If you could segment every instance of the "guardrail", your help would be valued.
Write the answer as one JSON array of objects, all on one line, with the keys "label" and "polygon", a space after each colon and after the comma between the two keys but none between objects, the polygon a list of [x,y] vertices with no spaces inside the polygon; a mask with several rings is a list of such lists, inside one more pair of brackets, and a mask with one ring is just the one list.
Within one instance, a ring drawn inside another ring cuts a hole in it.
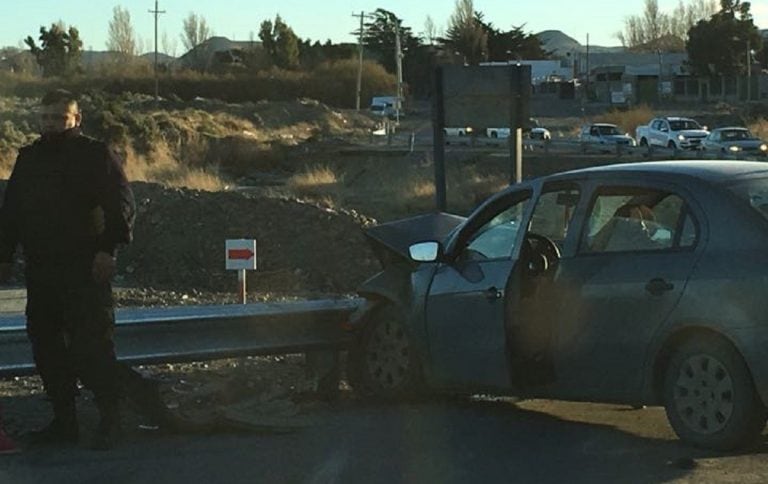
[{"label": "guardrail", "polygon": [[[241,356],[298,353],[343,349],[350,342],[350,335],[342,328],[348,316],[361,303],[360,299],[323,300],[212,306],[183,306],[167,308],[117,309],[115,339],[119,360],[134,364],[170,363],[188,361],[200,361]],[[34,366],[23,316],[0,316],[0,376],[17,376],[34,373]]]}]

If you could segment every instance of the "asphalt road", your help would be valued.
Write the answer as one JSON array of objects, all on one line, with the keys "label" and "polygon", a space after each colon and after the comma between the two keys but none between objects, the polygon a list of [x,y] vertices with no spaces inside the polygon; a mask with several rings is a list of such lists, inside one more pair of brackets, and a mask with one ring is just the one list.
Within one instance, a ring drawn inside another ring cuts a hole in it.
[{"label": "asphalt road", "polygon": [[308,426],[287,434],[259,433],[224,433],[202,436],[135,436],[112,451],[100,452],[79,448],[53,449],[39,448],[0,458],[0,483],[26,484],[219,483],[475,483],[511,482],[534,483],[764,482],[768,473],[767,444],[743,454],[718,455],[689,448],[675,440],[660,408],[633,410],[624,406],[541,401],[514,403],[506,401],[455,401],[403,405],[348,402],[320,406],[314,410]]}]

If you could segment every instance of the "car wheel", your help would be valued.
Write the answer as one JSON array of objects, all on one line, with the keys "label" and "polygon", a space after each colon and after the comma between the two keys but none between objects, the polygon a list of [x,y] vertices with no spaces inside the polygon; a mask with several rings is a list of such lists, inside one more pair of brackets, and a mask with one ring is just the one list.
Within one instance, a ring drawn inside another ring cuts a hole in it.
[{"label": "car wheel", "polygon": [[645,147],[649,144],[645,138],[641,138],[640,141],[640,146]]},{"label": "car wheel", "polygon": [[702,335],[689,340],[679,347],[671,358],[666,371],[664,385],[664,405],[669,422],[681,440],[699,447],[720,450],[729,450],[754,443],[766,424],[766,411],[754,387],[750,372],[741,356],[731,344],[721,339]]},{"label": "car wheel", "polygon": [[677,150],[677,147],[674,141],[669,141],[667,147],[668,145],[668,148],[673,150]]},{"label": "car wheel", "polygon": [[351,375],[350,384],[364,395],[388,399],[402,399],[415,396],[423,390],[423,382],[420,362],[414,351],[411,339],[403,324],[404,317],[396,306],[389,304],[378,309],[362,332],[350,354]]}]

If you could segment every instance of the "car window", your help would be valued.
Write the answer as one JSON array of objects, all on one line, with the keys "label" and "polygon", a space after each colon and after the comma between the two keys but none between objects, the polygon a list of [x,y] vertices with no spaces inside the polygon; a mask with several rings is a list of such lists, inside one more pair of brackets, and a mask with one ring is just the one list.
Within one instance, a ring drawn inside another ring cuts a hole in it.
[{"label": "car window", "polygon": [[516,202],[501,211],[472,234],[461,255],[462,260],[478,260],[506,258],[511,257],[518,232],[523,222],[523,215],[528,198]]},{"label": "car window", "polygon": [[768,178],[760,177],[762,178],[753,178],[732,184],[726,187],[740,199],[748,203],[755,211],[768,220]]},{"label": "car window", "polygon": [[672,130],[677,131],[682,130],[701,129],[700,125],[696,121],[692,120],[677,120],[673,121],[670,121],[670,126]]},{"label": "car window", "polygon": [[607,190],[596,197],[588,213],[586,226],[580,246],[580,252],[587,253],[664,250],[695,245],[697,237],[696,226],[686,208],[684,200],[676,194],[660,191],[631,188],[618,188]]},{"label": "car window", "polygon": [[562,249],[568,232],[576,204],[579,198],[579,190],[577,186],[568,186],[566,187],[548,190],[545,186],[544,191],[538,200],[532,216],[529,231],[547,237]]},{"label": "car window", "polygon": [[601,126],[597,129],[599,129],[599,133],[602,135],[619,135],[621,134],[618,129],[614,126]]}]

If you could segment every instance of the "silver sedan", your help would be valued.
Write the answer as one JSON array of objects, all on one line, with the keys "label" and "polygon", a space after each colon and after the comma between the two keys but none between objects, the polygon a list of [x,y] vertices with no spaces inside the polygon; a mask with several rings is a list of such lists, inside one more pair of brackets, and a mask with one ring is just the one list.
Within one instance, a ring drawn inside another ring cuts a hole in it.
[{"label": "silver sedan", "polygon": [[764,157],[768,156],[768,144],[753,135],[747,128],[741,127],[725,127],[712,130],[708,136],[702,143],[702,150],[713,153],[719,158],[730,157],[750,157],[757,156]]}]

